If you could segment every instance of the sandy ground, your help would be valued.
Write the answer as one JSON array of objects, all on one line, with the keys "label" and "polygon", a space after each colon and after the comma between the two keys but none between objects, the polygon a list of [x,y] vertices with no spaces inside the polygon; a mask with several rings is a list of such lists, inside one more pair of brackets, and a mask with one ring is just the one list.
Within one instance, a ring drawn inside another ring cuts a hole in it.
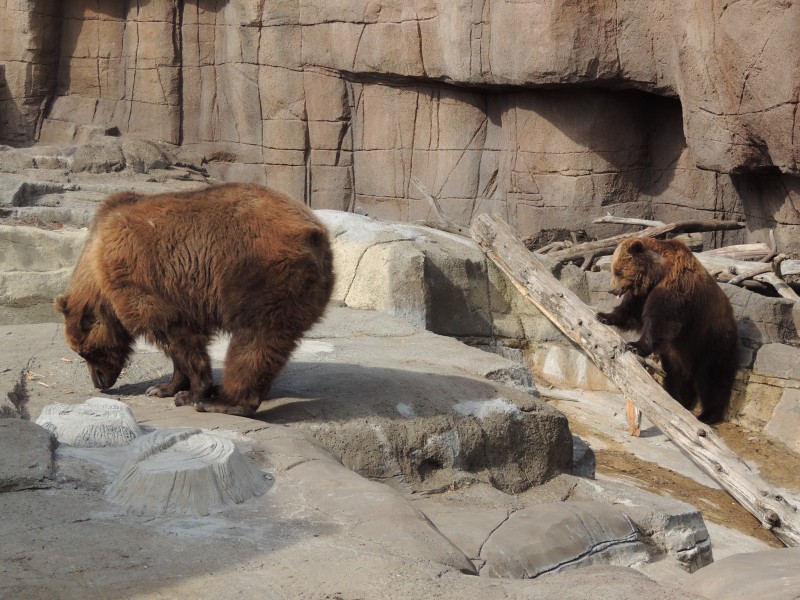
[{"label": "sandy ground", "polygon": [[[708,481],[705,474],[692,472],[693,466],[686,456],[683,464],[676,464],[673,457],[669,457],[667,465],[643,458],[637,453],[638,445],[628,443],[651,440],[650,447],[666,443],[658,440],[661,434],[654,434],[643,424],[644,438],[626,440],[627,433],[620,424],[621,416],[616,414],[616,425],[614,419],[599,420],[579,418],[580,407],[556,393],[548,397],[548,390],[542,390],[542,395],[569,416],[570,428],[573,433],[590,441],[596,457],[596,471],[599,476],[621,481],[652,492],[688,502],[701,510],[705,520],[737,531],[778,549],[784,546],[772,533],[762,527],[759,521],[726,492]],[[781,489],[800,490],[800,455],[779,442],[763,434],[748,430],[734,423],[726,422],[714,427],[717,432],[735,453],[743,459],[768,482]]]}]

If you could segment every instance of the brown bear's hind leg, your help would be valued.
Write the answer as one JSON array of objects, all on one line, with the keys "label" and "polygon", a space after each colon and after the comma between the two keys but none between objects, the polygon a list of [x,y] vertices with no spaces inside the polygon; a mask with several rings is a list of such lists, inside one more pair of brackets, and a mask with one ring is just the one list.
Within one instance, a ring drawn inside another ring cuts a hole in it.
[{"label": "brown bear's hind leg", "polygon": [[285,365],[296,345],[296,336],[278,334],[271,332],[253,330],[234,332],[229,345],[225,361],[221,391],[215,398],[194,404],[197,410],[203,412],[223,412],[236,415],[247,416],[254,414],[267,395],[274,379]]},{"label": "brown bear's hind leg", "polygon": [[[710,366],[705,364],[703,370],[698,370],[697,389],[702,410],[698,418],[701,422],[708,424],[714,424],[722,421],[729,404],[736,371],[735,367],[725,366],[721,364]],[[732,362],[728,364],[736,364]]]},{"label": "brown bear's hind leg", "polygon": [[670,359],[668,355],[659,355],[665,373],[664,384],[665,390],[687,410],[692,410],[697,403],[697,394],[694,375],[678,364],[678,362]]}]

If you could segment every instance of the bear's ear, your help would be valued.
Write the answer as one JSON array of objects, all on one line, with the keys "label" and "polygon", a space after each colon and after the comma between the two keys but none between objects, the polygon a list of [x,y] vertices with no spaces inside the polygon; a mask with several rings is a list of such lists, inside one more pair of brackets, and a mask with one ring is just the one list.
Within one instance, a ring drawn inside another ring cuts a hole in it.
[{"label": "bear's ear", "polygon": [[628,249],[631,254],[640,254],[646,250],[643,243],[640,239],[636,239],[629,245]]},{"label": "bear's ear", "polygon": [[66,294],[63,294],[58,296],[55,300],[55,307],[62,315],[66,316],[68,313],[68,298]]}]

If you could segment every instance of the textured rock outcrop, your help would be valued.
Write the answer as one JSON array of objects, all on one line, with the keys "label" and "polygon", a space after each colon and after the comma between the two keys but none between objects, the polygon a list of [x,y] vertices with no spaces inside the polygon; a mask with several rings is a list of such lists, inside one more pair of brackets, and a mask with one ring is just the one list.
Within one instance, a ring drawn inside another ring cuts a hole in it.
[{"label": "textured rock outcrop", "polygon": [[142,431],[128,406],[122,402],[104,397],[93,397],[80,405],[54,403],[44,408],[35,423],[50,432],[62,443],[80,447],[108,447],[128,445],[141,435]]},{"label": "textured rock outcrop", "polygon": [[745,0],[729,3],[580,0],[447,2],[422,1],[265,3],[257,0],[121,3],[108,0],[34,1],[0,3],[0,139],[10,143],[76,139],[83,125],[113,126],[126,133],[168,142],[208,161],[210,172],[225,179],[267,181],[318,208],[349,209],[384,218],[404,220],[426,217],[430,208],[410,182],[414,174],[439,198],[450,219],[466,224],[477,211],[499,210],[526,236],[550,229],[585,228],[599,235],[612,227],[589,226],[591,218],[607,212],[665,219],[717,216],[747,219],[748,230],[723,237],[765,240],[773,228],[780,250],[800,251],[798,80],[800,76],[800,5],[782,0]]}]

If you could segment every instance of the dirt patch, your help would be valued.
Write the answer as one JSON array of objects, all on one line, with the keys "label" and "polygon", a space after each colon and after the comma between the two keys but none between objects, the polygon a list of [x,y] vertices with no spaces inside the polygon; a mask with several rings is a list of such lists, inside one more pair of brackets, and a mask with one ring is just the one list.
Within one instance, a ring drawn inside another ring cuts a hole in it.
[{"label": "dirt patch", "polygon": [[792,450],[780,442],[762,433],[751,431],[733,423],[723,423],[714,428],[720,436],[737,455],[744,460],[755,464],[761,477],[769,483],[776,486],[794,490],[800,490],[800,454]]},{"label": "dirt patch", "polygon": [[[725,491],[708,487],[686,476],[651,462],[642,460],[627,451],[610,437],[573,419],[569,423],[572,432],[582,437],[593,437],[602,441],[608,448],[595,450],[596,469],[598,473],[659,495],[664,495],[687,502],[701,511],[704,519],[739,531],[747,535],[760,540],[773,547],[782,548],[783,544],[770,532],[762,527],[759,521]],[[766,452],[758,442],[749,441],[749,434],[732,424],[723,424],[721,428],[732,438],[736,436],[744,441],[742,445],[750,447],[750,452],[759,456],[765,456]],[[796,472],[785,476],[800,478],[797,467],[780,467],[787,470],[791,468]],[[721,436],[730,444],[726,434],[718,430]],[[763,477],[776,485],[784,485],[772,481],[762,472]],[[743,452],[738,455],[749,460],[750,456]],[[764,461],[776,460],[779,454],[776,450],[774,458]],[[777,468],[782,463],[775,462],[773,467]],[[731,444],[732,449],[738,453],[738,448]]]},{"label": "dirt patch", "polygon": [[747,535],[760,540],[773,547],[780,548],[784,545],[770,532],[762,527],[759,521],[737,502],[725,491],[707,487],[690,478],[650,462],[644,461],[625,451],[605,449],[595,451],[598,473],[630,484],[650,492],[671,497],[691,504],[701,511],[704,519],[739,531]]}]

